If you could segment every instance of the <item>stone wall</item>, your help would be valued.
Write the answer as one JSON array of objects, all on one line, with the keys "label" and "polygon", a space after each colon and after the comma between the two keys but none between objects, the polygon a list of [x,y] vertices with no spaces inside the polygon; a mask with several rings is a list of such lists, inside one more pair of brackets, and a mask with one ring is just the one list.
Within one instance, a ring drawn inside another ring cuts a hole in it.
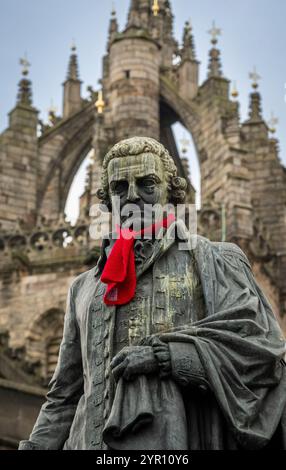
[{"label": "stone wall", "polygon": [[112,125],[115,130],[116,141],[132,136],[144,136],[145,135],[159,139],[159,70],[160,56],[158,46],[155,42],[150,39],[137,37],[131,35],[114,42],[111,46],[109,60],[109,76],[104,81],[105,91],[108,97],[108,106],[106,118],[106,126]]},{"label": "stone wall", "polygon": [[35,222],[36,212],[37,182],[38,158],[37,141],[37,111],[30,107],[18,104],[10,114],[9,128],[0,136],[0,221],[3,229],[11,229],[15,227],[18,219],[24,219],[31,223]]},{"label": "stone wall", "polygon": [[20,385],[15,383],[0,379],[0,450],[16,450],[20,440],[28,439],[37,418],[41,405],[44,403],[46,390],[34,387]]}]

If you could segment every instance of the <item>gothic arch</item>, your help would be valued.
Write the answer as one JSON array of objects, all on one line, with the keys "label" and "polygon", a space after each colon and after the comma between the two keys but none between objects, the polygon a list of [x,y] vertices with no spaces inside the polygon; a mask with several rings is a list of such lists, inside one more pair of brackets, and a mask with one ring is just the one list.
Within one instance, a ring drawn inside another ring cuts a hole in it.
[{"label": "gothic arch", "polygon": [[46,163],[40,167],[40,175],[38,189],[38,213],[47,217],[62,213],[64,209],[69,190],[75,175],[83,161],[92,147],[92,140],[94,136],[94,110],[93,106],[88,105],[81,111],[58,126],[40,140],[39,161]]},{"label": "gothic arch", "polygon": [[[217,103],[213,101],[211,106],[207,105],[207,111],[202,109],[201,99],[199,95],[192,101],[186,101],[178,92],[166,77],[161,76],[160,83],[160,88],[161,100],[166,103],[175,114],[179,120],[190,133],[192,136],[203,178],[204,169],[203,167],[210,154],[215,165],[216,153],[220,153],[228,156],[230,152],[230,146],[225,136],[222,125],[221,112]],[[201,115],[208,116],[208,127],[206,127]]]},{"label": "gothic arch", "polygon": [[66,165],[65,171],[62,171],[61,193],[60,202],[59,200],[60,205],[59,209],[62,213],[65,207],[70,188],[74,178],[82,163],[92,148],[92,135],[87,135],[83,140],[82,145],[78,146],[75,151],[71,151],[69,154],[69,149],[64,149],[67,154],[69,159],[69,163],[70,164]]},{"label": "gothic arch", "polygon": [[62,337],[64,320],[64,314],[63,310],[56,308],[52,308],[42,314],[32,325],[26,337],[25,348],[26,346],[26,361],[32,364],[40,364],[39,373],[43,381],[49,380],[53,374],[57,361],[59,349]]},{"label": "gothic arch", "polygon": [[200,118],[197,107],[194,103],[186,102],[173,87],[165,77],[161,77],[160,88],[161,102],[169,107],[169,108],[173,113],[174,119],[178,121],[189,131],[193,138],[193,141],[195,146],[199,161],[200,161],[199,143],[200,123]]}]

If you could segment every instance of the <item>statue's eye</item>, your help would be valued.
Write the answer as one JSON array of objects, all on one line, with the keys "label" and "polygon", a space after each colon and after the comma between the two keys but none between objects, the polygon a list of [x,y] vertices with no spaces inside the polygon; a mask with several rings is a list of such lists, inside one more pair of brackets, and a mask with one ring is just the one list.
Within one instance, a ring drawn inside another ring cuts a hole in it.
[{"label": "statue's eye", "polygon": [[142,178],[139,183],[141,187],[146,188],[153,189],[157,184],[157,182],[155,178],[151,177],[145,177],[147,178]]},{"label": "statue's eye", "polygon": [[120,181],[116,182],[113,182],[111,186],[111,189],[114,193],[119,194],[123,193],[128,191],[128,185],[127,181]]},{"label": "statue's eye", "polygon": [[154,180],[148,179],[144,181],[145,186],[154,186],[156,184]]}]

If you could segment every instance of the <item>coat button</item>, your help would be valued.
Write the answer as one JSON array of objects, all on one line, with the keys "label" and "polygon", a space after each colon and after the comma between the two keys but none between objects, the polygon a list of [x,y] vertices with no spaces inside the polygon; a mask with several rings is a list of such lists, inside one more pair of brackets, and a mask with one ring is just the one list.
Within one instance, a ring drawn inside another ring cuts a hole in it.
[{"label": "coat button", "polygon": [[203,385],[199,385],[199,390],[204,394],[206,394],[208,389],[207,390],[207,386]]}]

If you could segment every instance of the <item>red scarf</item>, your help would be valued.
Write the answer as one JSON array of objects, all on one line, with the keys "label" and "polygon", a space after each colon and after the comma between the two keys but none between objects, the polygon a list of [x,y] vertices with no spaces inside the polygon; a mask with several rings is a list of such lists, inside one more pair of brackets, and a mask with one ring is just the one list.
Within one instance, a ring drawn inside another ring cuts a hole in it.
[{"label": "red scarf", "polygon": [[168,228],[175,219],[174,213],[170,215],[161,221],[153,224],[145,229],[136,232],[128,228],[124,229],[117,227],[117,231],[119,232],[119,237],[116,241],[109,255],[101,276],[101,281],[108,285],[104,297],[104,301],[106,305],[123,305],[131,301],[135,294],[136,286],[136,275],[134,249],[135,237],[138,235],[156,234],[161,227]]}]

